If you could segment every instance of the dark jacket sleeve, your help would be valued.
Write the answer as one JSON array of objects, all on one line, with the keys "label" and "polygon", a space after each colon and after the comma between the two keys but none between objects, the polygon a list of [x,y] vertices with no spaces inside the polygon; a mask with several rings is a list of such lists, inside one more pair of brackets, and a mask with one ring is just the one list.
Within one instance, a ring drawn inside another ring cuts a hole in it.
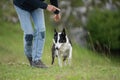
[{"label": "dark jacket sleeve", "polygon": [[[56,7],[58,7],[58,0],[50,0],[50,3]],[[54,11],[54,14],[59,14],[60,12],[61,11],[58,10]]]},{"label": "dark jacket sleeve", "polygon": [[30,3],[29,4],[37,8],[40,7],[38,8],[46,9],[48,5],[49,4],[47,4],[40,0],[30,0],[26,2]]},{"label": "dark jacket sleeve", "polygon": [[[38,8],[46,9],[48,5],[48,4],[43,1],[45,0],[13,0],[13,3],[17,6],[23,9],[28,11],[32,11]],[[58,1],[56,0],[50,0],[50,3],[55,6],[58,7]],[[57,14],[60,12],[56,10],[54,13]]]},{"label": "dark jacket sleeve", "polygon": [[50,0],[50,3],[55,6],[58,7],[58,0]]},{"label": "dark jacket sleeve", "polygon": [[[49,4],[47,4],[40,0],[30,0],[28,1],[29,3],[30,4],[37,8],[40,7],[38,8],[46,9],[48,5]],[[55,6],[58,7],[58,0],[50,0],[50,3]],[[59,12],[61,11],[58,10],[54,11],[54,14],[59,14]]]},{"label": "dark jacket sleeve", "polygon": [[[46,9],[48,5],[49,4],[42,2],[44,1],[38,0],[31,0],[27,1],[30,2],[28,3],[34,6],[37,7],[44,9]],[[55,6],[58,7],[58,0],[50,0],[50,3]]]}]

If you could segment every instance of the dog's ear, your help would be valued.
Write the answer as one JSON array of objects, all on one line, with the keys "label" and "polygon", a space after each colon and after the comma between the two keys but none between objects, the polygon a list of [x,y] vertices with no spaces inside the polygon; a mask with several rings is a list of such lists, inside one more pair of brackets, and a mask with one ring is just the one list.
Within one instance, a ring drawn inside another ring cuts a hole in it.
[{"label": "dog's ear", "polygon": [[66,32],[64,27],[62,33],[62,34],[66,35]]},{"label": "dog's ear", "polygon": [[57,32],[55,28],[54,30],[55,34]]},{"label": "dog's ear", "polygon": [[57,34],[57,32],[55,28],[54,30],[54,34]]}]

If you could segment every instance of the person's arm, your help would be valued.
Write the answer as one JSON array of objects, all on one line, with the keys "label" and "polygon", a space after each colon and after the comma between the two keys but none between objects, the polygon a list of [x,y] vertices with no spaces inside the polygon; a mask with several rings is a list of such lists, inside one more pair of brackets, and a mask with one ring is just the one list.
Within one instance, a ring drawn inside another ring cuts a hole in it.
[{"label": "person's arm", "polygon": [[51,5],[43,2],[44,1],[36,0],[29,0],[29,4],[30,4],[35,7],[38,8],[46,9],[51,12],[54,12],[55,14],[54,19],[56,22],[60,20],[61,18],[60,13],[60,9],[58,7],[58,1],[56,0],[50,0]]},{"label": "person's arm", "polygon": [[[50,0],[50,3],[56,7],[58,8],[58,0]],[[55,14],[59,14],[60,13],[60,9],[56,9],[54,12]]]},{"label": "person's arm", "polygon": [[30,0],[26,2],[30,3],[29,4],[37,8],[47,9],[48,11],[53,12],[56,14],[59,14],[60,10],[61,9],[56,8],[58,7],[58,1],[56,0],[50,0],[51,5],[44,2],[40,0]]},{"label": "person's arm", "polygon": [[56,7],[58,8],[58,0],[50,0],[50,3]]},{"label": "person's arm", "polygon": [[54,19],[57,23],[61,18],[60,11],[58,4],[58,0],[50,0],[51,5],[54,5],[57,9],[54,10],[54,11],[55,16],[54,14]]},{"label": "person's arm", "polygon": [[26,2],[30,3],[29,4],[37,8],[47,9],[48,4],[40,0],[30,0]]}]

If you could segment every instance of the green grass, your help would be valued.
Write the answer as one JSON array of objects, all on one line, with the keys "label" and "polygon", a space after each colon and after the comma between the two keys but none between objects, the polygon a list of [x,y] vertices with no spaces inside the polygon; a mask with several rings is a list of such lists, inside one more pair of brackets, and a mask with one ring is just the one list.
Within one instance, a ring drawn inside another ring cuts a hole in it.
[{"label": "green grass", "polygon": [[96,53],[79,47],[75,44],[73,44],[73,55],[72,66],[66,66],[61,68],[58,66],[57,59],[55,60],[55,64],[53,65],[49,64],[51,63],[51,51],[52,41],[53,31],[51,27],[52,26],[47,25],[46,35],[46,41],[43,56],[42,60],[50,67],[47,69],[43,69],[33,68],[28,65],[28,62],[25,56],[24,57],[23,46],[23,34],[20,28],[20,25],[18,24],[7,23],[3,22],[5,23],[0,23],[1,28],[0,29],[0,80],[119,80],[120,78],[120,59],[118,59],[107,57],[104,56]]}]

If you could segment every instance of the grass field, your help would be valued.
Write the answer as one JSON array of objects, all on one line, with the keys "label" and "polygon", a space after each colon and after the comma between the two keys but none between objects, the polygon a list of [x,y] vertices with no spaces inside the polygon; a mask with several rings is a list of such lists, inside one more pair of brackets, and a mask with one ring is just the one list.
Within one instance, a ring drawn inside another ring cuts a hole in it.
[{"label": "grass field", "polygon": [[43,69],[33,68],[28,65],[28,62],[25,56],[24,57],[23,46],[23,34],[20,28],[19,24],[5,23],[0,23],[0,64],[0,80],[120,80],[120,59],[118,58],[106,57],[102,55],[96,53],[79,47],[75,44],[73,44],[73,55],[72,66],[66,66],[61,68],[58,66],[57,59],[56,60],[55,64],[53,65],[49,64],[51,63],[51,53],[52,37],[53,33],[51,26],[45,25],[47,26],[46,39],[45,47],[42,60],[43,60],[43,62],[47,64],[50,67],[47,69]]}]

